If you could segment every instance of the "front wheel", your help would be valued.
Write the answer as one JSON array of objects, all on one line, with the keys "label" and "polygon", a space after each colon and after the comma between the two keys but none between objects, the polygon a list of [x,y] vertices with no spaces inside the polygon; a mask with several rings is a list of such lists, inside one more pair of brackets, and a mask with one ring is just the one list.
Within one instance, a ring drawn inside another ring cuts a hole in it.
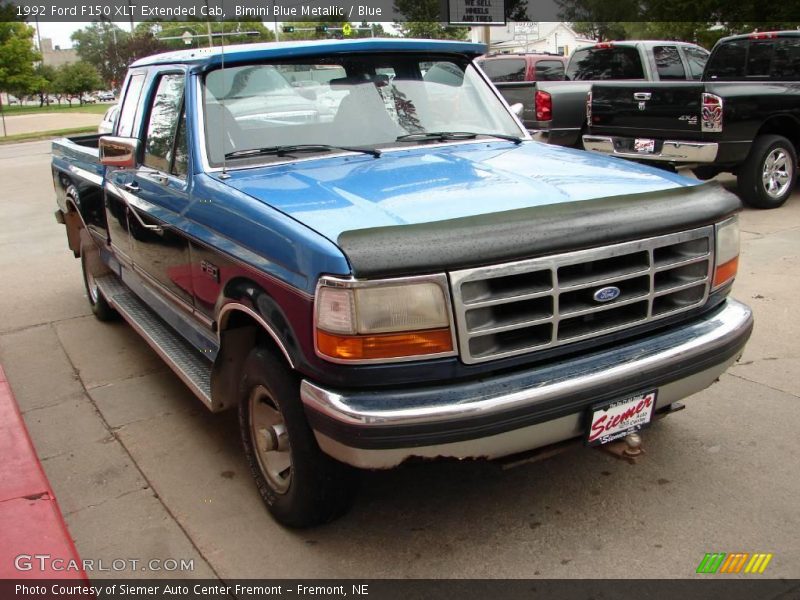
[{"label": "front wheel", "polygon": [[744,163],[739,169],[738,186],[742,200],[751,207],[769,209],[781,207],[792,194],[797,173],[797,154],[791,142],[783,136],[773,135],[763,135],[756,138]]},{"label": "front wheel", "polygon": [[315,526],[334,520],[346,512],[354,499],[357,480],[355,470],[327,456],[321,451],[307,422],[299,396],[299,380],[280,358],[268,349],[256,347],[250,353],[244,364],[240,386],[239,421],[244,450],[259,491],[270,512],[278,522],[289,527],[299,528]]}]

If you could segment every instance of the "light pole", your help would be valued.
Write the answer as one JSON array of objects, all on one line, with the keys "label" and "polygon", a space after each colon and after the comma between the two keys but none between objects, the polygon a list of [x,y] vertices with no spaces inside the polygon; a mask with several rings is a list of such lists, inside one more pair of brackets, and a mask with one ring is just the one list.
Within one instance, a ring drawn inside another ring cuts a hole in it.
[{"label": "light pole", "polygon": [[275,41],[278,42],[280,41],[279,36],[279,31],[276,10],[276,0],[272,0],[273,10],[274,29],[275,35]]},{"label": "light pole", "polygon": [[[211,28],[209,11],[209,7],[208,0],[205,0],[206,9],[206,22],[209,48],[213,47],[212,28]],[[224,29],[224,21],[223,23],[223,31]]]}]

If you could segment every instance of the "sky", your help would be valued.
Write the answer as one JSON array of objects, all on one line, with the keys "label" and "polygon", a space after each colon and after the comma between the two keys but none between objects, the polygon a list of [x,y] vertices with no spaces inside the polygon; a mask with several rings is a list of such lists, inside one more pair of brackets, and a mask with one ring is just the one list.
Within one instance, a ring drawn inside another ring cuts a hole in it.
[{"label": "sky", "polygon": [[[91,25],[91,22],[39,22],[40,34],[41,38],[49,38],[53,40],[53,46],[59,46],[63,49],[72,47],[71,34],[75,31]],[[129,24],[119,24],[124,28],[129,29]],[[35,23],[31,23],[35,28]]]}]

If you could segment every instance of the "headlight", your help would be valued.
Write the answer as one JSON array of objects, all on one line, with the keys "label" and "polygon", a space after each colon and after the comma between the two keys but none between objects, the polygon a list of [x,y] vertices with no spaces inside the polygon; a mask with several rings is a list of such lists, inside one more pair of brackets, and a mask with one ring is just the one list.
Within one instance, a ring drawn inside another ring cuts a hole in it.
[{"label": "headlight", "polygon": [[717,288],[730,281],[735,277],[738,268],[739,248],[739,231],[738,216],[734,217],[716,225],[715,271],[714,272],[713,287]]},{"label": "headlight", "polygon": [[318,284],[316,296],[315,329],[317,353],[326,358],[343,362],[383,360],[398,360],[455,354],[447,283],[444,275],[373,281],[354,281],[323,277]]}]

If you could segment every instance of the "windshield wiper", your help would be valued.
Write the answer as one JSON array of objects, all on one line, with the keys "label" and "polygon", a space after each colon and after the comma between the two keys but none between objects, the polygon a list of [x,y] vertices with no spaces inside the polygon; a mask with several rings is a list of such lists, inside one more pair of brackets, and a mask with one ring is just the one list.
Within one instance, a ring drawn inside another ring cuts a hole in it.
[{"label": "windshield wiper", "polygon": [[444,131],[436,132],[419,132],[398,136],[395,141],[400,142],[433,141],[452,141],[474,139],[478,136],[494,137],[512,142],[516,144],[521,144],[523,139],[517,136],[499,133],[483,133],[459,131],[450,132]]},{"label": "windshield wiper", "polygon": [[376,149],[361,147],[339,146],[323,144],[299,144],[295,145],[280,145],[258,148],[238,150],[230,152],[225,155],[225,159],[248,157],[273,154],[279,157],[301,152],[326,152],[334,150],[340,150],[367,154],[377,158],[381,156],[381,152]]}]

